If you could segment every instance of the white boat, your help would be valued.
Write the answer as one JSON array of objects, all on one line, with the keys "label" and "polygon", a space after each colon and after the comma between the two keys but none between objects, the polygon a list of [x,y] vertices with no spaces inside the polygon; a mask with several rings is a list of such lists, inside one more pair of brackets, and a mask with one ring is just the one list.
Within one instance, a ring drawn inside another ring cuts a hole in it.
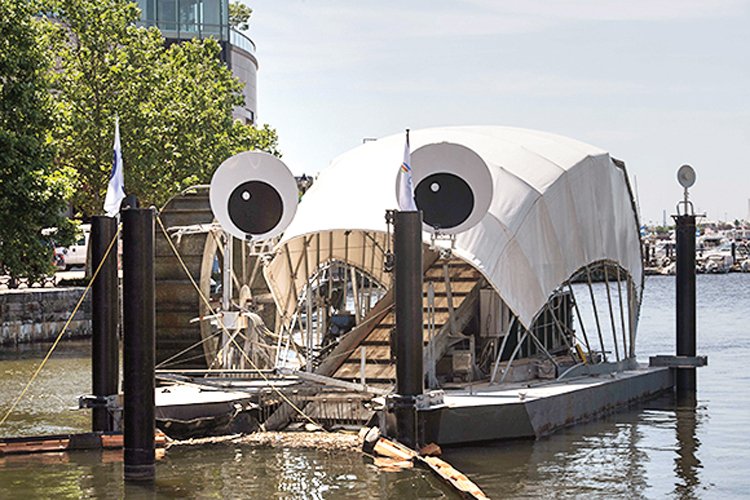
[{"label": "white boat", "polygon": [[703,272],[710,274],[724,274],[729,272],[732,268],[734,261],[731,255],[721,252],[712,252],[712,253],[704,255],[703,260]]},{"label": "white boat", "polygon": [[241,432],[251,432],[258,427],[257,412],[258,406],[254,403],[252,394],[245,392],[231,391],[213,387],[177,383],[175,384],[157,388],[155,392],[155,417],[157,427],[173,439],[183,439]]}]

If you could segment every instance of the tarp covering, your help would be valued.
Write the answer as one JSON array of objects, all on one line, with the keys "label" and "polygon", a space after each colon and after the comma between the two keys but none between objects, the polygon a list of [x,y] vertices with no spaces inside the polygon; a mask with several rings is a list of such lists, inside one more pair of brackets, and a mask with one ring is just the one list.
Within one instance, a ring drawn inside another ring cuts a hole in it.
[{"label": "tarp covering", "polygon": [[[590,263],[607,260],[616,262],[631,275],[639,298],[643,272],[637,219],[625,172],[602,150],[581,142],[549,133],[508,127],[447,127],[411,131],[412,152],[427,144],[446,142],[457,143],[473,150],[486,162],[492,176],[494,193],[488,212],[478,225],[456,236],[454,254],[472,264],[481,272],[523,324],[528,327],[554,291],[577,271]],[[398,134],[364,144],[338,157],[323,171],[301,201],[296,216],[276,248],[276,255],[264,271],[283,317],[290,318],[308,275],[313,274],[316,265],[329,259],[344,260],[368,272],[386,284],[390,278],[382,273],[382,251],[386,244],[385,210],[396,208],[396,179],[402,159],[404,135]],[[378,241],[378,246],[358,244],[367,242]],[[424,241],[429,243],[429,234],[425,233]]]}]

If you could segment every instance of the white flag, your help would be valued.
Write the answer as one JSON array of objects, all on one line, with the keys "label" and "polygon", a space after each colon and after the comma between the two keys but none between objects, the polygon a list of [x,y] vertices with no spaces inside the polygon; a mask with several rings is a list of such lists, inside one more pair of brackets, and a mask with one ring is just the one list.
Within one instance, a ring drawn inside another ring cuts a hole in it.
[{"label": "white flag", "polygon": [[124,177],[119,128],[119,118],[116,118],[116,122],[114,144],[114,154],[112,171],[110,177],[104,204],[104,210],[109,217],[114,217],[118,215],[121,203],[125,197],[124,188]]},{"label": "white flag", "polygon": [[398,191],[398,206],[401,211],[418,211],[414,199],[414,192],[412,176],[412,170],[410,164],[410,155],[409,132],[407,129],[406,134],[406,140],[404,152],[404,158],[400,168]]}]

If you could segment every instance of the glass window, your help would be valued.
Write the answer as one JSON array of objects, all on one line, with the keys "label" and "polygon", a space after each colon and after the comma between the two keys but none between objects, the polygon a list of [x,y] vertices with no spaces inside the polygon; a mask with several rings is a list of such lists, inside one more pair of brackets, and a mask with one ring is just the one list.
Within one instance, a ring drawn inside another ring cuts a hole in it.
[{"label": "glass window", "polygon": [[219,39],[221,32],[221,24],[222,18],[221,4],[220,0],[203,0],[203,30],[205,34],[213,35]]},{"label": "glass window", "polygon": [[158,26],[167,38],[189,38],[193,36],[206,37],[211,36],[225,41],[229,38],[228,15],[228,0],[136,0],[142,12],[142,24],[147,26],[152,25]]},{"label": "glass window", "polygon": [[201,0],[179,0],[179,11],[180,31],[190,32],[191,33],[199,33],[200,29],[199,24],[201,20],[200,15]]},{"label": "glass window", "polygon": [[[156,5],[156,0],[138,0],[138,5],[141,11],[141,16],[142,20],[147,21],[156,21],[156,11],[155,13]],[[146,25],[150,26],[152,24],[147,22]]]},{"label": "glass window", "polygon": [[177,29],[177,11],[176,0],[158,0],[157,11],[158,27],[163,30],[176,31]]}]

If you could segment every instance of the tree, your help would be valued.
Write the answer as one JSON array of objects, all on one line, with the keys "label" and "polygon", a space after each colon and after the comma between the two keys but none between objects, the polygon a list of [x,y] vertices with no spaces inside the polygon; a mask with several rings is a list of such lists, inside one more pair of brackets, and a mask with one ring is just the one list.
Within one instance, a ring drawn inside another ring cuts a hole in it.
[{"label": "tree", "polygon": [[0,0],[0,221],[0,269],[14,277],[38,277],[51,270],[52,250],[41,234],[42,228],[57,226],[70,237],[72,226],[62,214],[66,208],[64,198],[69,192],[69,183],[64,174],[53,167],[53,151],[48,137],[53,127],[52,108],[48,85],[47,70],[50,62],[39,41],[40,34],[37,22],[31,14],[31,4],[26,0]]},{"label": "tree", "polygon": [[220,46],[212,39],[185,42],[166,47],[159,29],[134,26],[140,15],[135,4],[120,0],[50,0],[50,11],[56,16],[48,22],[50,44],[54,46],[59,66],[53,75],[55,101],[61,119],[54,136],[59,148],[58,163],[75,171],[76,189],[72,199],[74,207],[84,215],[100,214],[112,161],[112,142],[115,114],[119,115],[125,171],[125,189],[130,194],[136,194],[143,204],[161,205],[174,194],[195,183],[208,183],[213,172],[225,158],[242,150],[260,148],[276,153],[276,132],[267,127],[260,129],[235,122],[232,117],[233,107],[242,104],[242,84],[220,60]]},{"label": "tree", "polygon": [[244,31],[249,29],[249,23],[248,23],[253,11],[250,7],[238,1],[233,1],[229,3],[229,22],[230,26],[239,30]]},{"label": "tree", "polygon": [[[185,188],[195,184],[207,184],[218,165],[231,155],[250,149],[261,149],[277,154],[276,147],[277,139],[275,131],[266,126],[260,130],[232,119],[232,108],[243,103],[242,85],[219,60],[220,47],[213,39],[173,45],[161,54],[159,67],[154,76],[158,83],[150,88],[152,94],[138,105],[139,97],[132,97],[134,112],[123,112],[123,156],[126,167],[126,187],[139,193],[142,197],[161,206],[170,197]],[[132,86],[129,91],[138,91],[138,86]],[[135,147],[125,147],[133,142]]]}]

